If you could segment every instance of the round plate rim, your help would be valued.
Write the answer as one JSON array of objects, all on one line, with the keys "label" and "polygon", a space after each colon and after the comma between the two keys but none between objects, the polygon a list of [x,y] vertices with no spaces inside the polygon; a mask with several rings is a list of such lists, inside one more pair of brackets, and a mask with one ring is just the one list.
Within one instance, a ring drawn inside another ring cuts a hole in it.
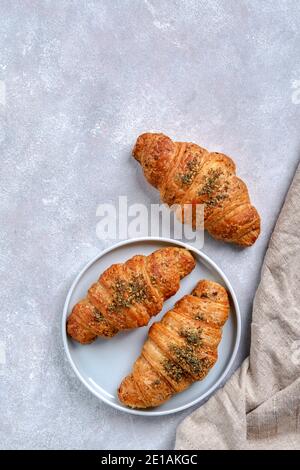
[{"label": "round plate rim", "polygon": [[[64,305],[62,317],[62,336],[64,349],[72,368],[78,378],[92,394],[102,401],[114,408],[127,413],[144,416],[161,416],[179,412],[191,407],[196,404],[202,401],[209,396],[215,391],[225,378],[230,370],[236,357],[240,343],[241,335],[241,316],[238,301],[234,290],[229,280],[222,270],[211,258],[198,249],[184,242],[165,237],[142,237],[140,238],[134,238],[123,240],[107,248],[102,251],[86,264],[76,277],[71,286],[68,292]],[[139,242],[152,242],[154,241],[173,244],[181,246],[194,253],[207,262],[221,277],[230,293],[236,317],[236,336],[235,343],[232,354],[225,369],[219,378],[206,392],[190,402],[170,410],[161,411],[157,410],[145,411],[136,409],[126,408],[109,400],[97,393],[84,378],[76,367],[69,350],[68,343],[68,338],[66,332],[66,322],[69,304],[72,294],[80,279],[92,264],[109,252],[126,245],[133,244]]]}]

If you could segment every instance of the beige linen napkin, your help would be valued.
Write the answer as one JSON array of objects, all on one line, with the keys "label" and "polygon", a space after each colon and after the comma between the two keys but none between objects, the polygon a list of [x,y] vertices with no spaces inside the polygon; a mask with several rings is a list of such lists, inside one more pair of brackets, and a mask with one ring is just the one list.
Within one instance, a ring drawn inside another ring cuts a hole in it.
[{"label": "beige linen napkin", "polygon": [[181,423],[177,431],[176,442],[176,449],[300,449],[300,166],[299,166],[288,194],[269,244],[262,270],[261,281],[254,300],[250,355],[222,389],[217,392],[209,401]]}]

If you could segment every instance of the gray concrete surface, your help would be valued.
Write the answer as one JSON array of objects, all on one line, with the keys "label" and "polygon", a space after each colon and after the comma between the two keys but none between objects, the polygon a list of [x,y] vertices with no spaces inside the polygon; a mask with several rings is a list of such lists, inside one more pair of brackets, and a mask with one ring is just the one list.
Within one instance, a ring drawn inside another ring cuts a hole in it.
[{"label": "gray concrete surface", "polygon": [[1,262],[0,267],[2,304],[0,338],[0,448],[167,449],[173,448],[176,426],[191,410],[172,416],[148,419],[122,414],[100,402],[85,389],[74,375],[63,352],[60,334],[60,322],[64,300],[71,283],[80,269],[109,243],[96,238],[96,208],[100,202],[115,202],[118,194],[127,195],[129,200],[148,204],[159,201],[157,192],[145,183],[138,166],[130,157],[130,150],[138,134],[147,130],[161,130],[175,138],[195,141],[210,149],[227,153],[235,158],[240,176],[246,180],[254,202],[262,215],[262,235],[254,247],[244,250],[215,242],[207,236],[204,251],[223,268],[234,285],[240,302],[243,320],[242,342],[235,368],[239,365],[248,352],[252,301],[259,279],[261,266],[270,235],[300,156],[299,118],[300,114],[300,82],[299,30],[300,4],[295,0],[188,1],[126,0],[112,1],[22,0],[0,0],[0,50]]}]

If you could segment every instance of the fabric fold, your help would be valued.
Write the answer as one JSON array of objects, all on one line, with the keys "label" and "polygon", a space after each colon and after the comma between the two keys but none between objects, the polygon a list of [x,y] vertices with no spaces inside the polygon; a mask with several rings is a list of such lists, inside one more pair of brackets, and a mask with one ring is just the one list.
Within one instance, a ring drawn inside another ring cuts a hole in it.
[{"label": "fabric fold", "polygon": [[251,330],[251,342],[250,355],[233,375],[224,387],[217,392],[209,401],[184,420],[178,427],[175,446],[177,450],[198,449],[300,449],[300,443],[300,167],[299,165],[272,235],[262,268],[261,279],[254,301]]}]

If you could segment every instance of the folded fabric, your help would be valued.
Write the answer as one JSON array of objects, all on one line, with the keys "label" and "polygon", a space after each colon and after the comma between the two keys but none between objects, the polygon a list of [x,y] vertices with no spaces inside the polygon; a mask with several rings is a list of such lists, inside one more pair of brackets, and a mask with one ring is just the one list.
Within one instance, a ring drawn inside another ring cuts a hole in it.
[{"label": "folded fabric", "polygon": [[177,450],[198,449],[300,449],[300,166],[299,166],[271,238],[262,269],[261,281],[254,300],[251,333],[251,344],[250,355],[222,389],[217,392],[208,402],[183,421],[178,427],[175,446]]}]

